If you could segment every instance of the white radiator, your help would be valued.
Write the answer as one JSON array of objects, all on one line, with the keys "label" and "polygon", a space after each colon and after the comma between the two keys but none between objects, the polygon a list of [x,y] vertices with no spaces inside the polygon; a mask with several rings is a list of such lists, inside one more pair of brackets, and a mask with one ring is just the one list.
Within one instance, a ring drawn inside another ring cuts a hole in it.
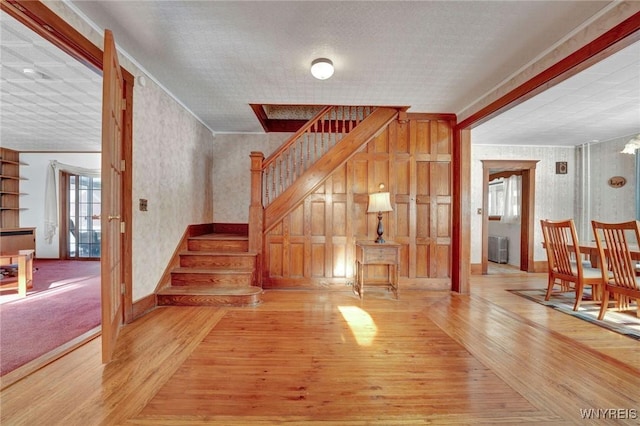
[{"label": "white radiator", "polygon": [[508,261],[508,237],[490,236],[488,238],[488,260],[493,262],[506,264]]}]

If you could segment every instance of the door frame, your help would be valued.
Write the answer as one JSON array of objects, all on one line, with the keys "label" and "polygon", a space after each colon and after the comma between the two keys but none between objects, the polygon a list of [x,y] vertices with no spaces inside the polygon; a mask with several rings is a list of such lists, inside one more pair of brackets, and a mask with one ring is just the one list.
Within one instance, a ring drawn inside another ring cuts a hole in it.
[{"label": "door frame", "polygon": [[534,251],[533,242],[534,244],[535,214],[535,174],[536,166],[539,160],[481,160],[483,167],[483,196],[482,219],[482,274],[486,275],[488,272],[488,226],[489,222],[488,207],[488,187],[490,179],[491,170],[510,171],[516,171],[521,172],[522,180],[522,187],[520,245],[520,262],[519,269],[528,272],[534,272],[534,262],[533,257]]},{"label": "door frame", "polygon": [[[83,35],[39,1],[19,0],[1,0],[0,6],[1,10],[14,18],[62,50],[101,75],[103,67],[103,50],[99,48]],[[124,127],[122,153],[127,168],[123,175],[122,194],[122,214],[125,225],[125,230],[122,242],[122,280],[125,284],[125,293],[123,297],[123,323],[130,323],[133,319],[132,282],[132,158],[133,87],[134,83],[134,76],[123,67],[122,72],[124,80],[124,94],[126,106],[124,113]],[[101,206],[105,209],[110,206]]]},{"label": "door frame", "polygon": [[[69,256],[69,239],[70,230],[68,218],[69,218],[69,202],[70,198],[69,193],[70,189],[69,180],[71,176],[75,176],[80,177],[80,175],[59,169],[58,174],[59,205],[59,215],[60,219],[59,228],[59,254],[61,259],[70,260],[93,261],[100,260],[102,256],[94,257],[82,257],[78,256],[74,257]],[[76,243],[78,243],[77,238],[76,236]],[[78,189],[76,186],[76,192]]]},{"label": "door frame", "polygon": [[637,12],[594,39],[507,92],[489,104],[457,123],[454,130],[453,160],[452,241],[452,291],[464,294],[470,293],[471,260],[470,246],[471,242],[471,130],[477,126],[535,96],[635,42],[640,40],[640,12]]}]

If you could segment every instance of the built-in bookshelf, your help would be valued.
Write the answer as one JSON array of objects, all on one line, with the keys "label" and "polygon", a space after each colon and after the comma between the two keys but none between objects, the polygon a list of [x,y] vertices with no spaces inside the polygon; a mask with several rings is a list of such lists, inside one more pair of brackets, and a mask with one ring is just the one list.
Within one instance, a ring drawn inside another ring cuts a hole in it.
[{"label": "built-in bookshelf", "polygon": [[17,253],[21,250],[26,249],[31,249],[35,250],[35,228],[20,228],[20,210],[24,210],[20,206],[20,198],[23,194],[20,190],[20,182],[25,179],[20,176],[20,167],[26,165],[20,161],[20,153],[16,151],[0,147],[0,252],[5,253]]},{"label": "built-in bookshelf", "polygon": [[19,156],[19,152],[5,148],[0,148],[0,228],[4,229],[9,228],[19,228],[20,224],[20,217],[19,213],[22,209],[20,206],[20,197],[25,194],[20,192],[20,181],[24,179],[20,175],[20,166],[26,165],[20,162]]}]

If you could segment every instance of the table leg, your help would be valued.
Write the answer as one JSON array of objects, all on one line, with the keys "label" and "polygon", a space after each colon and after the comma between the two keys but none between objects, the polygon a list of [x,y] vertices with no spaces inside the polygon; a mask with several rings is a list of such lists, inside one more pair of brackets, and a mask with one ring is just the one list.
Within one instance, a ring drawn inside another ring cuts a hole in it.
[{"label": "table leg", "polygon": [[399,299],[399,293],[398,295],[399,290],[398,281],[398,266],[396,265],[390,265],[390,269],[392,269],[391,281],[392,285],[393,292],[396,299]]},{"label": "table leg", "polygon": [[361,300],[363,298],[364,288],[364,269],[363,265],[359,262],[358,263],[359,267],[358,272],[358,282],[359,284],[358,289],[358,293]]},{"label": "table leg", "polygon": [[27,265],[26,256],[18,256],[18,293],[19,297],[26,297],[27,283],[27,273],[26,269]]},{"label": "table leg", "polygon": [[360,263],[356,259],[355,266],[355,274],[354,279],[353,292],[360,297],[362,297],[361,294],[361,267]]}]

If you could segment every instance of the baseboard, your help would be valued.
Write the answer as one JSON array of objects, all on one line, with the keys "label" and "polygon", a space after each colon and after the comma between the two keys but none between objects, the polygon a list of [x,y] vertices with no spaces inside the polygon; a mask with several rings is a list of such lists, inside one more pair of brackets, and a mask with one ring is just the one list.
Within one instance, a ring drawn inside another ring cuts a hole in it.
[{"label": "baseboard", "polygon": [[140,299],[133,303],[132,308],[132,317],[131,321],[134,321],[153,309],[157,306],[157,300],[156,295],[157,294],[153,293],[141,299]]},{"label": "baseboard", "polygon": [[[272,278],[266,277],[262,287],[266,290],[302,290],[315,291],[319,290],[326,291],[352,291],[354,278],[325,278],[319,279],[299,278]],[[399,291],[407,290],[451,291],[451,280],[448,278],[415,278],[399,277]],[[368,285],[377,286],[383,286],[388,282],[384,281],[368,280],[365,283],[365,289]]]},{"label": "baseboard", "polygon": [[[548,272],[548,265],[547,261],[534,261],[533,266],[533,271],[531,272],[538,273]],[[482,264],[471,264],[471,275],[482,275]]]},{"label": "baseboard", "polygon": [[548,262],[546,261],[534,261],[534,265],[533,272],[538,273],[548,272]]},{"label": "baseboard", "polygon": [[471,275],[482,275],[482,264],[471,264],[470,271]]},{"label": "baseboard", "polygon": [[[182,251],[187,250],[188,244],[188,238],[211,233],[213,233],[213,223],[208,223],[206,224],[200,224],[188,225],[180,240],[177,245],[175,250],[154,290],[154,294],[156,294],[162,289],[170,285],[171,277],[171,271],[178,266],[180,261],[179,254]],[[136,318],[134,314],[132,318]]]}]

